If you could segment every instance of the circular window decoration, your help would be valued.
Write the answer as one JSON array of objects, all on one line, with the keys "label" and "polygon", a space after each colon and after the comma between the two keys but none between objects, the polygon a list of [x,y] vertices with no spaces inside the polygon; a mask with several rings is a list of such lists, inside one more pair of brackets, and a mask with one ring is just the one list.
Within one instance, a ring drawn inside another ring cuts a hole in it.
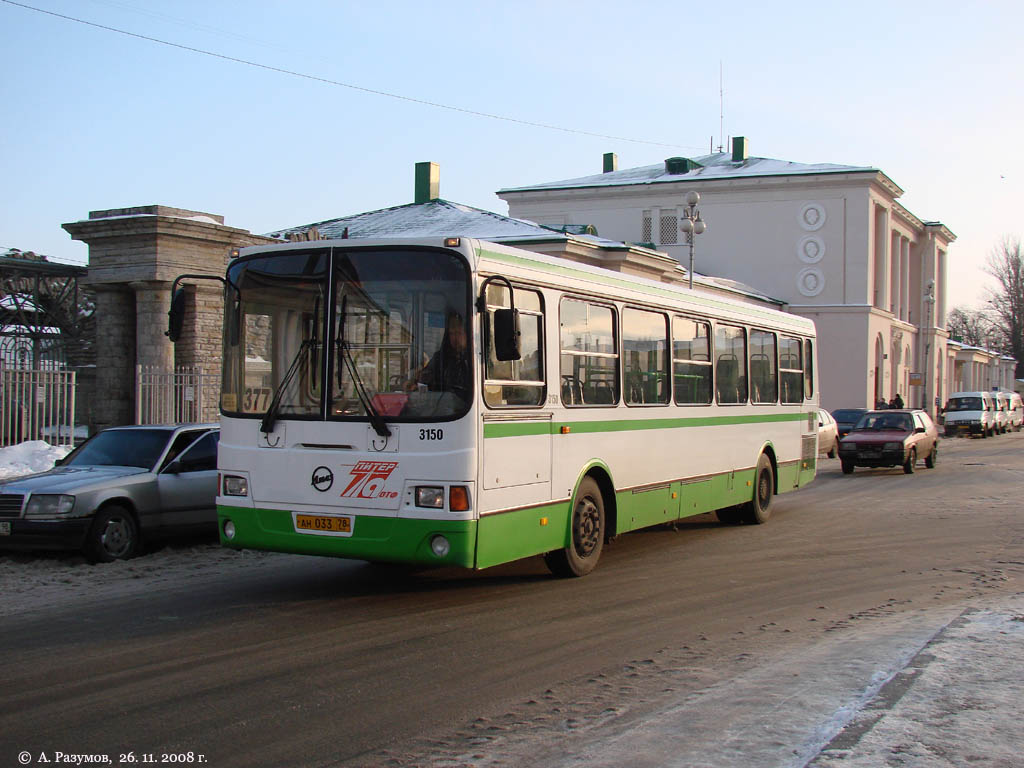
[{"label": "circular window decoration", "polygon": [[810,264],[815,264],[822,260],[825,254],[825,242],[819,237],[810,235],[801,239],[798,245],[797,254],[801,261]]},{"label": "circular window decoration", "polygon": [[826,218],[825,208],[821,204],[815,203],[808,203],[802,209],[799,216],[799,221],[802,228],[806,231],[817,231],[824,225]]},{"label": "circular window decoration", "polygon": [[796,280],[798,290],[804,297],[813,297],[819,295],[825,287],[825,279],[821,270],[813,267],[802,269],[798,274]]}]

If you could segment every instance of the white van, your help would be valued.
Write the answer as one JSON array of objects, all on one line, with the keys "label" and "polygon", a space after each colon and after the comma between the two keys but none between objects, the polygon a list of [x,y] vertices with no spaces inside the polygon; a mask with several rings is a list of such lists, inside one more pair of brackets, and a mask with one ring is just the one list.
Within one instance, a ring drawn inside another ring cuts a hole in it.
[{"label": "white van", "polygon": [[945,433],[946,437],[967,434],[984,437],[995,434],[996,424],[996,409],[995,400],[992,393],[983,391],[953,393],[949,396],[944,413]]},{"label": "white van", "polygon": [[1020,431],[1024,425],[1024,399],[1018,392],[1005,392],[1009,399],[1008,414],[1008,427],[1014,431]]},{"label": "white van", "polygon": [[1010,400],[1009,393],[1001,391],[992,392],[996,405],[996,429],[997,433],[1005,433],[1009,431],[1010,427],[1010,418],[1009,414],[1010,408]]}]

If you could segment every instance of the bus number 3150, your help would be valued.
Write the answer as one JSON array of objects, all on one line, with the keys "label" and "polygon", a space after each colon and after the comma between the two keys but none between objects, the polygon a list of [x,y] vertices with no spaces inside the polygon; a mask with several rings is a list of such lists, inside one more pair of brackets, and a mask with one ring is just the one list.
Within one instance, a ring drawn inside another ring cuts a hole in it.
[{"label": "bus number 3150", "polygon": [[422,441],[439,441],[443,439],[443,429],[419,429],[419,439]]}]

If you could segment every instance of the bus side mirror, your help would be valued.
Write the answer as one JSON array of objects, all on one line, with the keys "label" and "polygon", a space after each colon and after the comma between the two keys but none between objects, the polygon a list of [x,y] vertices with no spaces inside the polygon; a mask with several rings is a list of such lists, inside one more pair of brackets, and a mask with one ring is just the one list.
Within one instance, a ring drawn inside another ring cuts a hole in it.
[{"label": "bus side mirror", "polygon": [[168,329],[166,334],[172,343],[176,343],[180,337],[182,332],[184,320],[185,306],[185,288],[179,288],[173,293],[170,309],[168,313]]},{"label": "bus side mirror", "polygon": [[521,360],[521,336],[518,310],[505,308],[493,311],[493,326],[492,341],[496,359],[501,361]]}]

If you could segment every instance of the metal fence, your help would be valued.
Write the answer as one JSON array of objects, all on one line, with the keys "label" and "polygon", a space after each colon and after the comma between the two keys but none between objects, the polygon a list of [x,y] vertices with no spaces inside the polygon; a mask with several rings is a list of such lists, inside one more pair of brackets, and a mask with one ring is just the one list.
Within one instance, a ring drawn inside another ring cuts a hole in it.
[{"label": "metal fence", "polygon": [[138,365],[136,369],[136,424],[155,424],[216,421],[217,415],[220,383],[219,376],[205,373],[199,367],[179,367],[170,372],[159,367]]},{"label": "metal fence", "polygon": [[76,373],[58,367],[37,369],[9,367],[0,362],[0,446],[8,446],[31,440],[43,440],[55,446],[74,446],[75,399]]}]

